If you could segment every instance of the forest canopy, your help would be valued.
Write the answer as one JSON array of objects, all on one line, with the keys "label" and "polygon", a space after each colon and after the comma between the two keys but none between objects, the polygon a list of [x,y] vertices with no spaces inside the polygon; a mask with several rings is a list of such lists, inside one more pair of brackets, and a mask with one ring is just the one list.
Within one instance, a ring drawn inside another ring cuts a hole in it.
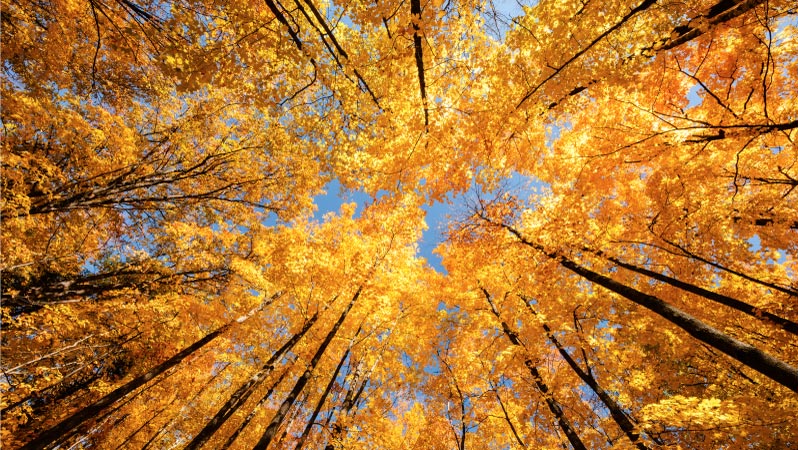
[{"label": "forest canopy", "polygon": [[[772,449],[798,446],[798,11],[789,0],[545,0],[514,3],[477,0],[269,0],[245,2],[205,0],[12,0],[2,3],[2,164],[0,168],[2,355],[0,378],[2,448],[537,449]],[[319,199],[331,185],[365,200],[319,215]],[[420,247],[437,233],[437,267]],[[441,202],[453,212],[444,221],[426,213]]]}]

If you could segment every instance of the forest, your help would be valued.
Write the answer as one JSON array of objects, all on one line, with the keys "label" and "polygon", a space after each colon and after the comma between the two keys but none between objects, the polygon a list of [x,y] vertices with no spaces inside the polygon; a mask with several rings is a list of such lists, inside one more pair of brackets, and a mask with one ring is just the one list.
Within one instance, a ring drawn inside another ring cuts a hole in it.
[{"label": "forest", "polygon": [[5,449],[575,449],[783,449],[798,447],[798,3],[786,0],[10,0],[2,2],[2,153],[0,173],[2,343],[0,369],[0,444]]}]

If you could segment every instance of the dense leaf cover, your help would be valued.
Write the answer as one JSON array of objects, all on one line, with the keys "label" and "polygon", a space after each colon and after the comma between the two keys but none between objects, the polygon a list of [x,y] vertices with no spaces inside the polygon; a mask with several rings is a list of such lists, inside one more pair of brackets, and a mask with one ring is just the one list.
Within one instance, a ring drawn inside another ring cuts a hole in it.
[{"label": "dense leaf cover", "polygon": [[[386,449],[631,448],[772,449],[798,446],[798,11],[789,0],[543,0],[509,9],[482,0],[258,1],[12,0],[2,4],[2,366],[2,448],[253,448]],[[445,269],[435,270],[418,251],[428,223],[424,208],[437,202],[452,204],[437,250]],[[316,217],[314,201],[332,180],[371,199]]]}]

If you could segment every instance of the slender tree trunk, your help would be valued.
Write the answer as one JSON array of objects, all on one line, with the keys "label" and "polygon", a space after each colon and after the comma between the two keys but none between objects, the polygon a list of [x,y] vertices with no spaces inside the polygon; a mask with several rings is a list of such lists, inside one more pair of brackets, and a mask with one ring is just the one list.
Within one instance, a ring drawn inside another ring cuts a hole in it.
[{"label": "slender tree trunk", "polygon": [[[656,235],[666,243],[678,250],[678,253],[671,250],[652,243],[642,243],[642,244],[663,250],[672,254],[701,262],[724,272],[729,273],[753,283],[793,296],[798,295],[798,290],[783,286],[753,277],[716,262],[710,260],[690,251],[677,243],[667,239],[660,235]],[[652,229],[652,234],[655,234]]]},{"label": "slender tree trunk", "polygon": [[[179,283],[222,281],[229,275],[226,270],[216,269],[168,273],[151,270],[130,270],[120,269],[109,272],[58,280],[35,279],[22,286],[3,286],[6,290],[0,293],[0,299],[3,305],[11,308],[14,315],[33,313],[48,305],[66,304],[115,299],[117,296],[106,294],[125,289],[134,289],[142,294],[151,294],[164,286]],[[10,288],[16,288],[16,292],[12,296]]]},{"label": "slender tree trunk", "polygon": [[116,450],[120,450],[131,443],[131,440],[154,420],[162,415],[166,409],[172,406],[180,398],[176,396],[166,405],[165,405],[157,411],[148,419],[142,424],[132,433],[126,437],[122,443],[116,447]]},{"label": "slender tree trunk", "polygon": [[[300,450],[310,434],[312,428],[326,400],[334,385],[340,371],[351,351],[351,344],[340,360],[319,400],[313,412],[310,417],[304,430],[295,447],[295,450]],[[359,328],[355,335],[356,336],[361,332]]]},{"label": "slender tree trunk", "polygon": [[316,313],[306,322],[301,330],[290,338],[284,345],[274,352],[267,362],[247,381],[234,392],[228,400],[185,448],[187,450],[195,450],[201,448],[212,436],[248,399],[256,389],[274,369],[274,364],[288,351],[293,348],[312,326],[318,318],[318,313]]},{"label": "slender tree trunk", "polygon": [[[575,450],[587,450],[565,414],[559,402],[553,397],[534,363],[528,356],[524,362],[530,373],[538,389],[541,393],[551,413],[552,413],[571,444]],[[488,302],[495,317],[500,321],[503,331],[513,345],[524,348],[525,347],[518,337],[517,333],[511,329],[506,322],[502,320],[492,301],[489,293],[484,288],[480,288],[483,292]]]},{"label": "slender tree trunk", "polygon": [[[362,375],[361,370],[361,361],[356,366],[353,374],[349,382],[349,386],[339,409],[339,413],[335,418],[335,422],[333,422],[331,435],[324,450],[334,450],[335,446],[331,443],[338,440],[345,430],[337,423],[339,415],[348,415],[356,403],[368,380],[364,380],[362,384],[357,385]],[[326,420],[323,428],[327,429],[334,415],[332,410]],[[352,372],[351,359],[348,377]]]},{"label": "slender tree trunk", "polygon": [[423,59],[423,48],[422,37],[420,31],[420,26],[422,10],[420,0],[412,0],[410,1],[413,32],[414,52],[419,82],[420,94],[423,108],[425,128],[428,130],[429,124],[429,116],[425,77],[425,71]]},{"label": "slender tree trunk", "polygon": [[507,423],[511,431],[519,445],[523,448],[527,448],[527,445],[523,441],[519,435],[506,409],[498,391],[498,386],[493,385],[491,381],[491,387],[493,390],[500,408]]},{"label": "slender tree trunk", "polygon": [[[707,32],[708,29],[733,19],[751,10],[764,3],[764,0],[721,0],[712,6],[706,14],[692,19],[688,23],[674,28],[668,37],[646,50],[651,51],[659,51],[671,49],[696,38]],[[697,25],[699,23],[706,24],[702,26]],[[695,20],[696,25],[692,24],[693,20]]]},{"label": "slender tree trunk", "polygon": [[369,381],[368,377],[363,380],[360,384],[358,389],[353,397],[352,397],[350,402],[345,406],[344,411],[347,415],[351,414],[352,409],[356,406],[360,399]]},{"label": "slender tree trunk", "polygon": [[349,304],[344,310],[332,328],[328,333],[311,360],[309,365],[305,371],[299,378],[294,387],[282,404],[259,440],[253,448],[253,450],[265,450],[272,441],[288,412],[309,381],[313,371],[343,322],[351,309],[360,295],[362,290],[362,286],[357,290]]},{"label": "slender tree trunk", "polygon": [[[548,339],[554,344],[560,354],[572,370],[578,375],[580,379],[592,389],[607,408],[616,423],[635,446],[640,450],[649,450],[649,447],[644,444],[640,438],[640,434],[636,431],[635,426],[632,421],[622,408],[599,384],[590,370],[585,371],[581,368],[555,337],[546,323],[542,323],[542,326]],[[521,297],[527,307],[533,315],[537,316],[537,312],[532,307],[527,300]]]},{"label": "slender tree trunk", "polygon": [[296,423],[303,409],[305,409],[309,406],[308,404],[310,393],[309,391],[303,391],[300,398],[295,402],[296,407],[289,410],[289,413],[284,420],[286,426],[282,428],[280,435],[275,441],[275,445],[280,448],[287,448],[284,444],[285,440],[288,435],[291,424]]},{"label": "slender tree trunk", "polygon": [[[60,423],[45,431],[20,449],[25,450],[37,450],[51,447],[60,443],[65,438],[98,414],[104,409],[165,372],[169,369],[179,364],[187,357],[193,354],[237,324],[242,323],[251,317],[265,305],[261,305],[235,320],[230,322],[205,336],[180,352],[149,371],[124,384],[100,399],[68,417]],[[271,297],[269,303],[283,294],[279,292]]]},{"label": "slender tree trunk", "polygon": [[514,228],[505,224],[497,224],[483,215],[484,220],[504,228],[517,237],[520,242],[543,253],[551,259],[556,261],[563,267],[586,279],[654,312],[685,331],[695,338],[720,351],[788,388],[798,393],[798,369],[748,344],[729,336],[709,325],[654,296],[644,293],[599,274],[555,253],[547,252],[544,247],[525,238]]},{"label": "slender tree trunk", "polygon": [[565,416],[562,407],[549,391],[537,368],[529,358],[524,361],[531,374],[549,409],[555,417],[559,425],[575,450],[587,450],[576,432],[573,428],[569,421]]},{"label": "slender tree trunk", "polygon": [[[460,433],[459,437],[454,425],[450,423],[457,446],[459,450],[465,450],[466,446],[467,427],[466,420],[467,413],[466,410],[465,397],[450,366],[444,357],[443,358],[438,351],[438,359],[443,365],[445,367],[451,378],[451,383],[454,387],[458,397],[460,405]],[[447,417],[449,416],[448,411],[448,401],[447,404]]]},{"label": "slender tree trunk", "polygon": [[[8,412],[25,404],[31,408],[28,414],[32,416],[43,416],[46,410],[53,408],[56,403],[76,393],[89,387],[92,383],[111,372],[124,377],[125,364],[122,346],[134,338],[130,338],[119,344],[114,344],[117,348],[113,351],[104,353],[68,373],[57,383],[33,392],[0,410],[0,417],[5,416]],[[119,368],[115,364],[120,364]],[[137,332],[136,337],[140,336]]]},{"label": "slender tree trunk", "polygon": [[160,437],[170,429],[177,420],[184,409],[189,405],[193,404],[198,397],[210,387],[213,383],[225,370],[231,366],[231,362],[228,362],[215,374],[186,402],[179,412],[175,415],[152,436],[145,444],[142,448],[142,450],[148,450],[156,441]]},{"label": "slender tree trunk", "polygon": [[361,360],[355,368],[355,371],[351,379],[350,385],[345,396],[341,406],[341,410],[346,414],[351,410],[355,403],[359,393],[359,391],[355,389],[362,375],[361,370],[361,366],[362,362]]},{"label": "slender tree trunk", "polygon": [[[153,382],[147,384],[133,394],[125,397],[104,410],[96,416],[91,418],[91,421],[86,423],[83,427],[79,427],[59,438],[60,443],[58,448],[61,448],[61,444],[67,441],[76,435],[82,432],[84,435],[74,442],[70,448],[74,448],[77,443],[84,442],[93,442],[89,439],[95,434],[103,430],[112,429],[127,419],[131,413],[126,413],[117,418],[107,426],[104,424],[107,422],[128,405],[151,390],[166,382],[169,378],[175,374],[176,370],[173,368],[166,371]],[[93,425],[90,429],[87,425]]]},{"label": "slender tree trunk", "polygon": [[623,268],[665,283],[675,287],[729,307],[753,317],[773,323],[777,325],[787,332],[798,335],[798,323],[790,320],[762,310],[747,303],[700,287],[647,269],[623,262],[616,258],[604,255],[603,252],[590,249],[585,249]]},{"label": "slender tree trunk", "polygon": [[251,411],[233,433],[227,440],[224,445],[220,447],[221,450],[225,450],[231,447],[238,437],[252,420],[253,420],[261,406],[268,401],[276,388],[289,371],[287,368],[274,382],[269,388],[267,392],[258,402]]},{"label": "slender tree trunk", "polygon": [[[385,347],[388,342],[387,340],[382,343],[383,347],[379,354],[372,363],[370,367],[363,371],[363,359],[355,363],[350,358],[348,372],[345,378],[349,380],[344,382],[349,386],[340,407],[335,410],[330,411],[321,429],[330,429],[330,423],[333,422],[331,435],[324,450],[334,450],[334,446],[333,442],[340,439],[341,435],[347,431],[344,427],[334,422],[340,415],[347,416],[351,416],[356,413],[351,412],[355,409],[370,381],[370,375],[381,361]],[[399,319],[398,315],[394,322],[394,326]]]}]

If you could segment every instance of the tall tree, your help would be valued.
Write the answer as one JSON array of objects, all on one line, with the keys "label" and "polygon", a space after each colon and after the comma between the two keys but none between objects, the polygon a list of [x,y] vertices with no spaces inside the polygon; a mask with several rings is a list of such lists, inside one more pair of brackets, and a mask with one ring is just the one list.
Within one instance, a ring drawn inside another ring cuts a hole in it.
[{"label": "tall tree", "polygon": [[324,354],[351,309],[360,295],[363,287],[359,286],[348,305],[344,309],[339,318],[327,334],[302,375],[298,379],[290,392],[279,408],[277,413],[269,424],[261,437],[256,444],[254,448],[259,449],[265,449],[273,439],[278,428],[281,426],[285,416],[293,405],[298,395],[303,391],[319,361]]},{"label": "tall tree", "polygon": [[[215,330],[184,349],[159,365],[136,377],[90,405],[71,415],[57,425],[42,433],[22,447],[27,449],[42,448],[47,448],[57,444],[69,436],[87,421],[93,418],[106,408],[110,406],[120,399],[132,393],[137,389],[171,369],[237,324],[242,323],[253,316],[261,308],[259,307]],[[276,293],[270,300],[272,301],[279,297],[282,293]]]},{"label": "tall tree", "polygon": [[[361,448],[521,448],[578,447],[785,448],[798,445],[795,392],[798,385],[797,226],[798,37],[794,0],[697,0],[689,4],[654,0],[425,1],[267,0],[263,2],[64,0],[2,3],[2,156],[0,166],[2,361],[0,365],[0,437],[4,448],[56,445],[106,448],[255,447]],[[240,324],[233,320],[276,291],[285,294]],[[477,210],[443,218],[438,203]]]}]

